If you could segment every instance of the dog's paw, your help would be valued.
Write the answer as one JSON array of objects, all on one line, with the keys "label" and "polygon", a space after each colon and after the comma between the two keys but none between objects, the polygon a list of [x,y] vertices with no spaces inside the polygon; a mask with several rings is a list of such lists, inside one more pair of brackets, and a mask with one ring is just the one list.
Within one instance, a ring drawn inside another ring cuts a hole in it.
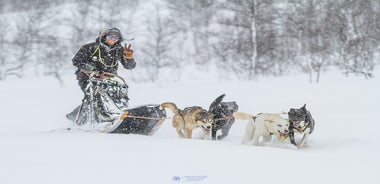
[{"label": "dog's paw", "polygon": [[304,148],[308,148],[309,146],[310,145],[306,143],[302,145],[298,145],[297,148],[299,149]]},{"label": "dog's paw", "polygon": [[218,138],[216,139],[220,140],[226,137],[227,136],[221,135],[220,135],[216,137]]},{"label": "dog's paw", "polygon": [[296,146],[292,144],[288,144],[286,147],[287,149],[294,150],[298,150],[300,149]]}]

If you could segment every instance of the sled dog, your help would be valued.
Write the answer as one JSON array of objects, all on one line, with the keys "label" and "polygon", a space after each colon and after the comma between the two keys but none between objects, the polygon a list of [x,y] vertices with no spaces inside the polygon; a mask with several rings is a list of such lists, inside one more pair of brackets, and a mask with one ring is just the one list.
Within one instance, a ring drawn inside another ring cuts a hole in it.
[{"label": "sled dog", "polygon": [[210,137],[211,127],[212,129],[212,124],[214,120],[214,116],[213,114],[208,112],[204,109],[200,107],[196,106],[188,107],[183,110],[179,109],[175,104],[170,102],[166,102],[161,104],[161,108],[167,108],[171,110],[173,112],[174,116],[172,121],[173,127],[175,127],[180,138],[192,138],[192,130],[198,127],[202,128],[204,134],[203,139],[207,139]]},{"label": "sled dog", "polygon": [[[298,109],[291,108],[288,114],[290,124],[289,129],[289,136],[291,143],[298,147],[299,148],[303,147],[306,141],[306,140],[313,131],[314,129],[315,124],[314,120],[311,115],[311,114],[306,108],[306,103],[304,106]],[[303,137],[299,144],[297,144],[294,137],[294,133],[303,133]]]},{"label": "sled dog", "polygon": [[[228,135],[229,131],[235,120],[233,116],[232,117],[233,113],[238,111],[238,106],[235,101],[229,102],[222,102],[222,101],[225,96],[225,93],[217,98],[213,101],[209,108],[209,112],[213,113],[214,115],[214,122],[212,125],[212,140],[221,139],[222,139]],[[219,130],[221,129],[222,134],[216,137],[217,131]]]},{"label": "sled dog", "polygon": [[248,120],[248,123],[246,127],[245,134],[242,141],[243,144],[249,144],[251,143],[256,146],[259,145],[260,137],[263,137],[263,142],[267,142],[271,140],[271,135],[276,135],[277,137],[286,136],[288,132],[289,122],[287,119],[281,117],[279,114],[261,113],[256,116],[249,114],[240,112],[236,112],[232,115],[237,119]]}]

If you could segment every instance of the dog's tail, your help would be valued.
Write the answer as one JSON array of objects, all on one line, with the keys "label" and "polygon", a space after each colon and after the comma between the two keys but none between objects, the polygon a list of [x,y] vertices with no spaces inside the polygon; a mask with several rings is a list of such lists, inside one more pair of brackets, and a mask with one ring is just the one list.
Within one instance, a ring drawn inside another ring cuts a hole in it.
[{"label": "dog's tail", "polygon": [[217,108],[222,101],[225,96],[225,94],[223,94],[221,95],[214,100],[211,104],[209,108],[209,112],[211,112],[216,108]]},{"label": "dog's tail", "polygon": [[166,103],[163,103],[159,106],[162,108],[167,108],[171,110],[174,115],[180,116],[181,112],[180,114],[180,109],[178,109],[176,105],[174,103],[168,102],[164,102]]},{"label": "dog's tail", "polygon": [[255,115],[241,112],[235,112],[234,111],[233,116],[235,119],[248,120],[254,118],[254,116]]},{"label": "dog's tail", "polygon": [[242,144],[248,144],[252,141],[254,137],[255,127],[254,122],[256,117],[252,114],[245,113],[241,112],[235,112],[234,111],[233,116],[235,119],[248,120],[247,127],[246,125],[245,133],[243,137]]}]

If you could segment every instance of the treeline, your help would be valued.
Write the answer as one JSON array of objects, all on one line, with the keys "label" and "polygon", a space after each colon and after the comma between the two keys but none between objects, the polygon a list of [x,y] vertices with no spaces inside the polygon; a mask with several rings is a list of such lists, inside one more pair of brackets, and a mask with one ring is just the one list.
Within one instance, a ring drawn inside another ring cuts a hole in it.
[{"label": "treeline", "polygon": [[217,68],[220,77],[250,80],[260,76],[280,76],[299,71],[309,73],[311,82],[318,81],[322,71],[330,69],[338,69],[345,75],[354,74],[370,78],[375,65],[379,63],[380,44],[380,1],[374,0],[208,0],[189,0],[185,1],[175,0],[111,0],[107,1],[97,0],[29,0],[0,1],[0,80],[13,75],[22,77],[28,68],[34,68],[39,73],[53,76],[60,80],[61,74],[71,69],[71,59],[81,45],[93,41],[101,30],[111,27],[117,27],[124,31],[127,37],[137,37],[133,42],[138,68],[128,73],[130,80],[141,81],[153,81],[167,77],[176,80],[181,79],[181,72],[190,67],[196,67],[201,72],[207,72],[210,66]]}]

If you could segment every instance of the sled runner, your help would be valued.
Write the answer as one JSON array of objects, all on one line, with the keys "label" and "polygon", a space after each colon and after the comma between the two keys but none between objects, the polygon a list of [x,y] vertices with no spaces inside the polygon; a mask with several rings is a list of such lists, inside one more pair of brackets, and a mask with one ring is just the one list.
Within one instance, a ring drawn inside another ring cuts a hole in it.
[{"label": "sled runner", "polygon": [[114,74],[104,73],[99,74],[89,74],[89,82],[86,88],[86,92],[81,105],[66,116],[69,120],[73,121],[75,126],[81,129],[88,131],[111,133],[134,134],[152,135],[161,125],[166,117],[166,113],[164,109],[160,109],[159,105],[146,105],[133,108],[128,108],[128,86],[123,78]]}]

